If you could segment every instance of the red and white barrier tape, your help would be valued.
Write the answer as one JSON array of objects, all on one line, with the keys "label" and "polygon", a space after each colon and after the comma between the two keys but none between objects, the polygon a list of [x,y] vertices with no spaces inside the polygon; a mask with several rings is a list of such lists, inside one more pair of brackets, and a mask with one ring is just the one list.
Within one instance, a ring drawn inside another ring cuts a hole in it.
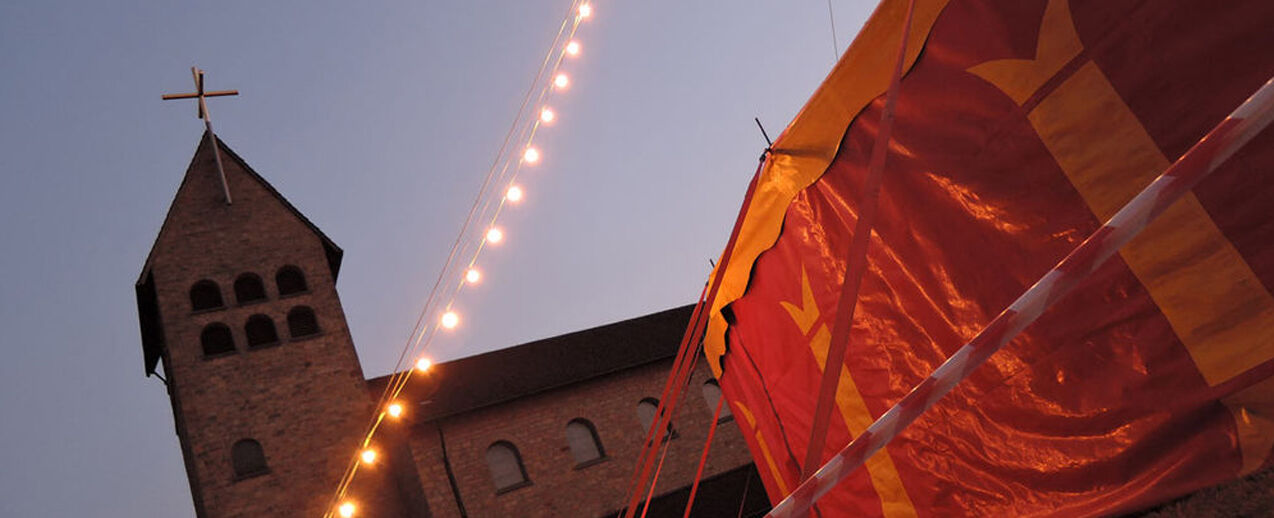
[{"label": "red and white barrier tape", "polygon": [[777,518],[804,516],[815,502],[882,448],[992,355],[1033,322],[1052,304],[1070,292],[1153,220],[1253,138],[1274,119],[1274,81],[1273,77],[1163,173],[993,320],[975,337],[951,356],[924,381],[884,414],[777,505],[767,516]]}]

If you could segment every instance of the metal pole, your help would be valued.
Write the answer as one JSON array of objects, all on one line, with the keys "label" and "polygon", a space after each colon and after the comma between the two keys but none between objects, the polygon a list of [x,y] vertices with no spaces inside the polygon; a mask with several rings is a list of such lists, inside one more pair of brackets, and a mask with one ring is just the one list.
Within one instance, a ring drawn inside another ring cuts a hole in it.
[{"label": "metal pole", "polygon": [[[207,131],[210,138],[217,170],[227,205],[232,205],[232,201],[226,176],[224,172],[222,161],[220,155],[218,140],[213,131],[212,125],[208,113],[205,108],[205,115],[204,119]],[[202,103],[202,99],[199,101]]]}]

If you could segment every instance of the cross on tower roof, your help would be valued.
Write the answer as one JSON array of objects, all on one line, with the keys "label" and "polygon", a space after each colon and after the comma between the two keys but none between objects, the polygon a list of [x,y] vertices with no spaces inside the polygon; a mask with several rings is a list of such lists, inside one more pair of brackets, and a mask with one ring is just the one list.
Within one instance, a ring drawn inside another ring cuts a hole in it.
[{"label": "cross on tower roof", "polygon": [[204,71],[195,66],[191,68],[197,92],[177,94],[162,94],[162,100],[188,99],[198,98],[198,117],[204,121],[213,149],[213,154],[227,205],[232,203],[227,181],[223,168],[217,139],[213,131],[209,112],[206,103],[206,97],[229,96],[238,96],[238,90],[205,91],[204,84]]}]

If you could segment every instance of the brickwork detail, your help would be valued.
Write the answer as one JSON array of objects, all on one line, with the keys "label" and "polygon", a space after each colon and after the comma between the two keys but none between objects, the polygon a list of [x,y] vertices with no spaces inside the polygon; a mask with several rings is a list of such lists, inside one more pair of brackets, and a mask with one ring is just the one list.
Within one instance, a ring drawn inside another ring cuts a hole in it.
[{"label": "brickwork detail", "polygon": [[[225,204],[206,137],[197,151],[153,249],[147,266],[154,280],[165,345],[162,358],[199,517],[321,516],[371,411],[365,380],[346,323],[320,237],[235,159],[223,160],[234,204]],[[236,478],[231,462],[231,448],[240,439],[254,439],[263,446],[268,470],[253,476]],[[230,327],[236,351],[207,358],[201,349],[200,334],[206,325],[217,321]],[[276,345],[249,350],[245,324],[250,316],[260,314],[272,318],[279,339]],[[312,308],[322,332],[296,340],[288,334],[287,314],[296,305]],[[204,278],[218,283],[224,305],[219,309],[192,311],[190,293],[191,287]],[[274,282],[276,271],[289,264],[300,268],[309,284],[306,292],[280,297]],[[266,299],[240,305],[232,290],[236,279],[247,272],[264,280]]]},{"label": "brickwork detail", "polygon": [[[540,516],[599,517],[623,507],[628,484],[645,436],[635,408],[644,397],[658,397],[671,367],[671,359],[505,403],[414,426],[409,441],[431,510],[438,518],[458,518],[460,514],[443,465],[438,429],[444,433],[450,463],[467,516]],[[700,387],[711,375],[701,362],[675,418],[676,439],[672,439],[655,497],[691,484],[712,417]],[[515,444],[521,454],[531,484],[506,492],[497,492],[486,464],[485,453],[490,444],[504,440]],[[727,421],[719,424],[704,476],[709,477],[753,462],[735,422]],[[586,418],[594,424],[607,456],[604,461],[577,468],[565,436],[566,425],[574,418]]]}]

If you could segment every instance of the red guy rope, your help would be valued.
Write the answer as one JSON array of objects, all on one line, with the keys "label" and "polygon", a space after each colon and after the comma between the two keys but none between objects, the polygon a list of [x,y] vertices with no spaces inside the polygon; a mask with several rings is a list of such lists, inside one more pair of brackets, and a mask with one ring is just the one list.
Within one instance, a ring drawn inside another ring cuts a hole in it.
[{"label": "red guy rope", "polygon": [[[762,156],[743,199],[741,208],[730,236],[716,269],[716,274],[712,280],[707,295],[696,309],[696,316],[703,312],[702,316],[706,318],[711,311],[724,274],[729,264],[732,253],[736,244],[768,154],[768,149],[767,154]],[[663,413],[657,408],[656,419],[648,433],[636,470],[635,477],[630,484],[629,490],[630,496],[624,512],[624,518],[632,518],[636,510],[635,507],[641,496],[640,488],[643,487],[653,461],[653,451],[648,455],[654,435],[667,422],[671,422],[672,413]],[[692,317],[682,342],[680,355],[692,344],[699,344],[709,318],[696,319]],[[665,396],[676,381],[677,370],[675,366],[665,387]],[[666,399],[661,397],[661,407]]]},{"label": "red guy rope", "polygon": [[689,518],[702,477],[710,449],[725,401],[726,397],[722,393],[718,400],[717,406],[714,412],[701,457],[684,512],[683,518]]},{"label": "red guy rope", "polygon": [[881,125],[874,143],[867,176],[864,181],[858,219],[854,231],[848,256],[848,262],[838,302],[824,370],[822,377],[805,458],[802,468],[802,479],[806,478],[821,464],[829,422],[850,336],[861,280],[867,264],[866,256],[876,217],[885,163],[894,120],[894,109],[898,93],[906,55],[906,48],[916,1],[911,0],[901,33],[897,58],[881,117]]}]

